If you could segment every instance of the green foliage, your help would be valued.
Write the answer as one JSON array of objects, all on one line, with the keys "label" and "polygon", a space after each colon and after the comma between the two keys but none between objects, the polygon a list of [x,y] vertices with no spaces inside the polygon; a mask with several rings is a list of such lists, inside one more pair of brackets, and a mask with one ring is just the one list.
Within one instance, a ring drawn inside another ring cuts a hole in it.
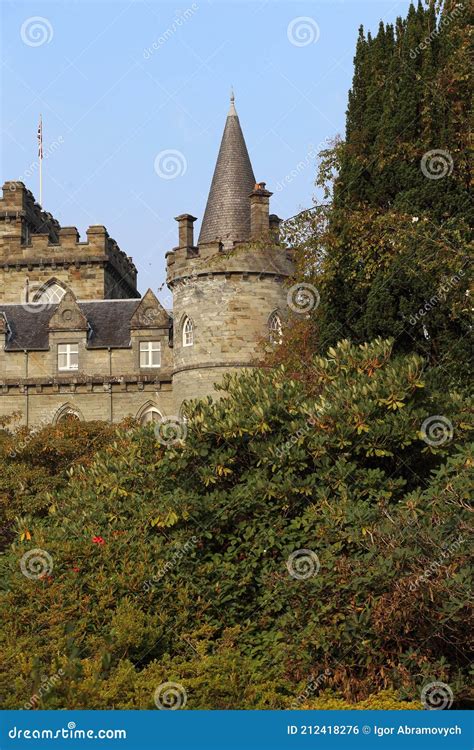
[{"label": "green foliage", "polygon": [[[377,341],[357,348],[345,341],[312,362],[312,388],[288,378],[283,368],[226,378],[226,400],[189,403],[186,440],[168,448],[157,442],[152,429],[122,430],[83,469],[75,464],[67,487],[59,487],[49,514],[36,513],[29,523],[30,539],[17,537],[2,561],[4,582],[2,648],[7,666],[6,707],[18,707],[35,692],[35,675],[65,672],[61,680],[41,698],[41,708],[152,708],[155,688],[167,681],[183,684],[188,696],[187,708],[289,708],[298,700],[314,677],[329,670],[320,692],[351,703],[387,689],[419,706],[420,689],[429,678],[449,682],[459,702],[467,695],[467,663],[462,656],[468,639],[468,469],[473,460],[467,442],[469,424],[467,407],[454,392],[439,399],[424,386],[423,363],[417,356],[392,356],[390,342]],[[419,433],[424,418],[441,413],[452,422],[454,439],[430,447]],[[19,571],[23,554],[34,547],[48,551],[55,565],[42,579],[30,580]],[[319,557],[320,571],[302,580],[289,574],[288,558],[296,550],[311,550]],[[319,701],[314,691],[306,700]]]},{"label": "green foliage", "polygon": [[37,428],[15,427],[15,414],[10,419],[2,421],[0,425],[0,464],[2,468],[0,475],[0,514],[2,534],[0,540],[0,549],[17,533],[28,539],[28,519],[30,515],[44,515],[53,504],[53,496],[68,484],[72,467],[78,463],[86,465],[97,451],[113,439],[117,428],[102,422],[82,423],[78,421],[64,422],[57,425],[41,426]]},{"label": "green foliage", "polygon": [[[469,259],[472,252],[472,202],[470,198],[470,146],[469,37],[472,12],[468,3],[448,1],[435,13],[434,4],[411,6],[405,19],[398,18],[395,26],[381,24],[375,37],[360,30],[354,61],[354,76],[348,104],[345,141],[338,140],[324,153],[317,182],[332,200],[328,207],[316,207],[287,224],[287,243],[295,249],[299,280],[313,284],[320,292],[321,304],[313,310],[308,323],[309,335],[321,353],[343,337],[359,343],[378,337],[393,337],[396,352],[415,352],[426,358],[432,369],[430,376],[439,386],[460,385],[470,372],[472,360],[472,306],[469,295]],[[292,354],[283,360],[289,363],[296,356],[291,333],[287,345]],[[431,151],[442,151],[440,156],[429,157]]]},{"label": "green foliage", "polygon": [[[437,8],[418,5],[392,27],[381,25],[375,38],[360,31],[344,143],[338,139],[322,160],[320,180],[334,200],[328,208],[307,212],[286,225],[288,242],[294,247],[298,278],[320,290],[321,305],[289,327],[271,359],[289,365],[225,378],[223,400],[188,403],[186,439],[166,448],[156,440],[153,430],[70,423],[38,432],[0,433],[3,539],[1,612],[4,623],[0,641],[4,662],[4,708],[18,708],[34,697],[39,708],[154,708],[154,690],[167,681],[183,685],[189,709],[283,708],[420,708],[420,692],[427,682],[444,681],[452,688],[457,708],[469,705],[469,535],[472,405],[462,380],[468,369],[469,302],[467,268],[470,210],[467,203],[468,84],[467,25],[451,0]],[[419,169],[422,156],[434,147],[448,150],[453,159],[454,170],[443,180],[428,180]],[[24,576],[25,554],[38,549],[48,555],[42,576]],[[423,426],[431,416],[445,427],[430,440]],[[60,679],[43,691],[41,677],[60,674]]]}]

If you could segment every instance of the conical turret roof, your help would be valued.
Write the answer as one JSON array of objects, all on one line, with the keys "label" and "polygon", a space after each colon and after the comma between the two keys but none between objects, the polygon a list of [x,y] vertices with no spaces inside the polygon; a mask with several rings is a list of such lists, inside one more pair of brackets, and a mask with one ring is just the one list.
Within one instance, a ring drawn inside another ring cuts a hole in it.
[{"label": "conical turret roof", "polygon": [[255,185],[255,178],[234,102],[234,96],[232,93],[230,108],[227,118],[199,237],[198,244],[222,240],[224,244],[238,240],[246,240],[250,238],[250,195]]}]

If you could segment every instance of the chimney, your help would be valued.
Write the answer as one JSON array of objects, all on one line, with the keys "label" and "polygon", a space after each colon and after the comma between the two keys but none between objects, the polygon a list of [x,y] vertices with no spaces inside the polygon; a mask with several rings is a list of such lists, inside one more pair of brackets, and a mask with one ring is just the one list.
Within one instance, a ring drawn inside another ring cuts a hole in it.
[{"label": "chimney", "polygon": [[280,224],[282,220],[275,214],[271,214],[269,217],[270,234],[274,243],[279,245],[280,239]]},{"label": "chimney", "polygon": [[193,224],[196,219],[197,218],[189,214],[183,214],[176,217],[175,218],[179,226],[179,247],[185,247],[187,248],[194,247],[194,235]]},{"label": "chimney", "polygon": [[269,223],[269,199],[272,193],[266,190],[264,182],[256,183],[253,191],[250,196],[251,216],[251,239],[254,240],[268,236],[270,226]]}]

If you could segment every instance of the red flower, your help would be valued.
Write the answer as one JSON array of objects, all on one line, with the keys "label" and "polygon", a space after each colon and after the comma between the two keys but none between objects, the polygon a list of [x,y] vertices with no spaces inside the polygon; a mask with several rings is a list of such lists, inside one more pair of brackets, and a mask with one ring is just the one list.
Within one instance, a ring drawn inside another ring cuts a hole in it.
[{"label": "red flower", "polygon": [[105,544],[105,540],[100,536],[94,536],[92,539],[93,544],[97,544],[101,545]]},{"label": "red flower", "polygon": [[74,568],[73,566],[72,570],[75,572],[79,572],[80,570],[80,568],[75,566]]}]

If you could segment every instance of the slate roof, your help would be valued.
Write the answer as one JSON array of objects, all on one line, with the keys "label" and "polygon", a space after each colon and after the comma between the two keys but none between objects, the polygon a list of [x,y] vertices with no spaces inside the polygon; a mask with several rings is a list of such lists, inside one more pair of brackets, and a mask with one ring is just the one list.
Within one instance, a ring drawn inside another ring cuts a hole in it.
[{"label": "slate roof", "polygon": [[[88,339],[88,348],[126,348],[130,346],[130,320],[141,299],[130,300],[111,300],[84,302],[78,301],[78,305],[92,329]],[[7,339],[5,350],[10,351],[35,350],[45,350],[49,349],[48,336],[48,324],[58,304],[45,305],[41,303],[34,303],[26,305],[0,304],[0,314],[4,314],[11,334]]]},{"label": "slate roof", "polygon": [[230,109],[226,122],[199,237],[198,244],[220,240],[224,241],[245,240],[250,239],[250,195],[255,186],[255,178],[232,95]]}]

